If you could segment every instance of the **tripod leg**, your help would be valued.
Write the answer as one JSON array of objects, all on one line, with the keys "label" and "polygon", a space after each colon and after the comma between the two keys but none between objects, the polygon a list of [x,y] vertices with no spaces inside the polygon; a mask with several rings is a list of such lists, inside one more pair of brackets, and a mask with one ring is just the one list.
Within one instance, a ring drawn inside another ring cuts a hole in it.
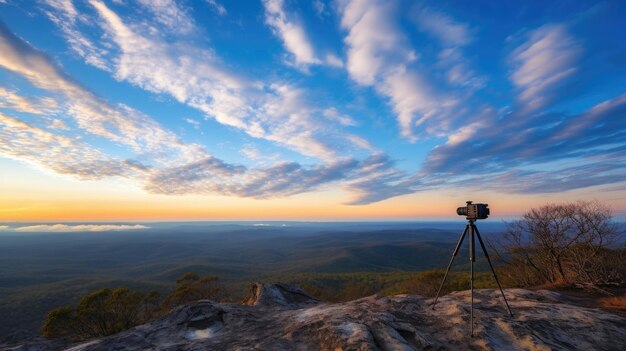
[{"label": "tripod leg", "polygon": [[471,301],[470,317],[471,331],[471,335],[473,338],[474,334],[473,332],[474,326],[473,310],[474,298],[473,292],[474,270],[475,253],[474,240],[474,226],[472,223],[470,226],[469,248],[470,252],[469,258],[470,260],[470,279]]},{"label": "tripod leg", "polygon": [[463,241],[468,231],[469,227],[467,224],[454,250],[450,261],[443,279],[436,295],[436,298],[432,306],[433,310],[438,300],[439,295],[442,288],[453,263],[454,259],[458,253],[458,252]]},{"label": "tripod leg", "polygon": [[494,278],[498,286],[511,317],[513,316],[512,312],[509,305],[499,281],[492,264],[484,244],[477,228],[475,226],[476,235],[478,239],[484,254],[488,262],[492,272]]}]

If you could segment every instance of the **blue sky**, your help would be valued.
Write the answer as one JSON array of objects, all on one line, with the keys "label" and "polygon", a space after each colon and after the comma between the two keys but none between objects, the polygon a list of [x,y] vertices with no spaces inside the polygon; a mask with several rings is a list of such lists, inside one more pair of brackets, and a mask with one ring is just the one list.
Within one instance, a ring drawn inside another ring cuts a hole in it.
[{"label": "blue sky", "polygon": [[497,1],[243,1],[140,1],[0,0],[0,165],[26,164],[28,171],[61,176],[79,181],[122,180],[146,194],[183,196],[212,195],[234,198],[272,199],[341,189],[341,204],[366,205],[413,194],[462,191],[468,187],[509,197],[560,194],[591,190],[621,211],[626,211],[626,40],[626,3],[618,1],[501,2]]}]

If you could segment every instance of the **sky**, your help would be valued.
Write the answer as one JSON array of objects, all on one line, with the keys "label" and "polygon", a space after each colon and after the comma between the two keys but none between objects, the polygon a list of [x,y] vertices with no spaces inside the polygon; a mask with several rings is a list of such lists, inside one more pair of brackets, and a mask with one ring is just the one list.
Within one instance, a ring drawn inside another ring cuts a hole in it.
[{"label": "sky", "polygon": [[311,0],[188,1],[146,0],[0,0],[0,221],[307,220],[421,220],[454,218],[456,208],[468,200],[488,203],[495,218],[513,218],[533,207],[555,202],[597,200],[611,206],[617,219],[626,219],[626,5],[621,1],[491,1]]}]

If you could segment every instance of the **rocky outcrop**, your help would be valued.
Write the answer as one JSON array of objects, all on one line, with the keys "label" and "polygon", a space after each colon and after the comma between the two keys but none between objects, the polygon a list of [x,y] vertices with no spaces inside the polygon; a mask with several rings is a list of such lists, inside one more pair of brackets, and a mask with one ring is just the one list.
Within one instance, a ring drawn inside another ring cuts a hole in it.
[{"label": "rocky outcrop", "polygon": [[457,292],[441,297],[435,309],[431,309],[432,299],[405,295],[390,297],[373,296],[345,303],[323,303],[307,295],[304,291],[289,285],[269,285],[255,284],[246,305],[219,303],[206,300],[180,307],[163,318],[116,335],[66,348],[73,351],[102,350],[393,350],[574,350],[622,350],[626,342],[626,318],[600,310],[568,305],[558,293],[544,290],[534,291],[507,288],[506,293],[515,317],[508,316],[498,290],[475,290],[475,337],[469,336],[469,291]]},{"label": "rocky outcrop", "polygon": [[281,284],[266,284],[256,283],[251,286],[249,294],[244,304],[258,306],[272,306],[295,309],[318,304],[322,302],[312,297],[299,288],[291,285]]}]

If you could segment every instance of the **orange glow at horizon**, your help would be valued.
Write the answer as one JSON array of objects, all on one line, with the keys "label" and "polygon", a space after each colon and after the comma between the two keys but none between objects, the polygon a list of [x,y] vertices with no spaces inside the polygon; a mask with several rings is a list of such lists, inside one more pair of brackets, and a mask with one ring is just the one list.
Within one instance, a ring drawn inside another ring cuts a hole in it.
[{"label": "orange glow at horizon", "polygon": [[146,193],[139,186],[114,180],[92,181],[80,181],[67,177],[50,174],[35,170],[15,161],[10,163],[4,162],[3,173],[0,177],[0,221],[6,222],[17,221],[166,221],[189,220],[248,220],[252,221],[275,220],[333,221],[438,220],[456,218],[455,210],[467,200],[489,203],[493,218],[509,218],[518,216],[530,208],[543,205],[549,202],[574,201],[580,199],[595,199],[598,194],[605,195],[600,200],[612,206],[616,214],[626,212],[624,201],[617,195],[611,197],[612,192],[590,189],[551,195],[506,195],[485,191],[470,191],[461,193],[458,189],[437,190],[406,195],[367,205],[346,205],[351,195],[337,187],[282,198],[258,199],[205,195],[172,196]]}]

